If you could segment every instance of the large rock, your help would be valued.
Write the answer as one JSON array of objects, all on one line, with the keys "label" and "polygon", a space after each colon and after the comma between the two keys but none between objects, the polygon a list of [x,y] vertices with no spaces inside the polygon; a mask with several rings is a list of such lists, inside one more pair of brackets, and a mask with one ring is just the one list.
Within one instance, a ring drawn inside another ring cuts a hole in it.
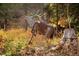
[{"label": "large rock", "polygon": [[68,29],[65,29],[64,31],[63,38],[77,38],[75,30],[72,28]]}]

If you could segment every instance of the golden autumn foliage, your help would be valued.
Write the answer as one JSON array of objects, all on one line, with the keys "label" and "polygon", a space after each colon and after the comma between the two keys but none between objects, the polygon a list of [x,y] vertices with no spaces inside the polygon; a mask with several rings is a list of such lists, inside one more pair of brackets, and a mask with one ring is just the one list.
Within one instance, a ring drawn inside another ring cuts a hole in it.
[{"label": "golden autumn foliage", "polygon": [[59,25],[62,27],[66,27],[64,26],[68,25],[67,19],[64,17],[63,17],[59,19],[58,24]]}]

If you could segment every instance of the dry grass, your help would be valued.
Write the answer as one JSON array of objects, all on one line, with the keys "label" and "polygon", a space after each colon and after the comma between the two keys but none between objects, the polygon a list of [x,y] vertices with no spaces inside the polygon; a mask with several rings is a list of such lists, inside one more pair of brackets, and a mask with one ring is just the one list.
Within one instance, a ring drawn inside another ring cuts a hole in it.
[{"label": "dry grass", "polygon": [[[55,51],[50,50],[49,52],[49,48],[48,50],[49,46],[56,45],[60,42],[60,38],[56,38],[56,37],[53,39],[49,39],[45,37],[42,35],[37,34],[36,37],[33,37],[32,44],[30,45],[28,45],[28,43],[32,35],[31,30],[32,29],[28,29],[27,31],[23,29],[9,29],[11,30],[3,31],[5,30],[0,30],[0,49],[3,49],[1,50],[0,50],[0,54],[3,55],[63,55],[65,54],[61,52],[64,51],[60,49]],[[69,52],[64,52],[67,53]],[[65,55],[67,55],[66,53]]]}]

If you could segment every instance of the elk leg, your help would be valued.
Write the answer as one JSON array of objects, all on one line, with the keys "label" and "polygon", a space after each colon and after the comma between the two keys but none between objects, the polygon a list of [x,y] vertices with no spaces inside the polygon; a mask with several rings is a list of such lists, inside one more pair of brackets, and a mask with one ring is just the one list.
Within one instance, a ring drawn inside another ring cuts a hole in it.
[{"label": "elk leg", "polygon": [[30,41],[29,40],[28,45],[31,44],[33,43],[31,42],[33,38],[33,36],[32,34]]},{"label": "elk leg", "polygon": [[45,34],[46,37],[51,38],[52,33],[53,31],[51,27],[48,27]]},{"label": "elk leg", "polygon": [[34,24],[34,25],[31,32],[32,32],[32,35],[30,40],[28,44],[32,44],[32,42],[31,42],[33,38],[33,36],[36,36],[35,30],[36,32],[35,27],[36,29],[36,24]]}]

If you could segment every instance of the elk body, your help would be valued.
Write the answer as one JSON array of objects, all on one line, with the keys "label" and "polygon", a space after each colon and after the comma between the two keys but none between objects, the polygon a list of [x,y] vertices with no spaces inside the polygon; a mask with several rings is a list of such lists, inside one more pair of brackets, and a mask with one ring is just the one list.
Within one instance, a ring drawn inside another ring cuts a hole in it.
[{"label": "elk body", "polygon": [[46,23],[42,22],[35,22],[35,23],[32,29],[32,34],[36,36],[36,34],[40,34],[44,35],[48,38],[49,38],[53,37],[54,31],[55,33],[55,28],[51,26]]}]

